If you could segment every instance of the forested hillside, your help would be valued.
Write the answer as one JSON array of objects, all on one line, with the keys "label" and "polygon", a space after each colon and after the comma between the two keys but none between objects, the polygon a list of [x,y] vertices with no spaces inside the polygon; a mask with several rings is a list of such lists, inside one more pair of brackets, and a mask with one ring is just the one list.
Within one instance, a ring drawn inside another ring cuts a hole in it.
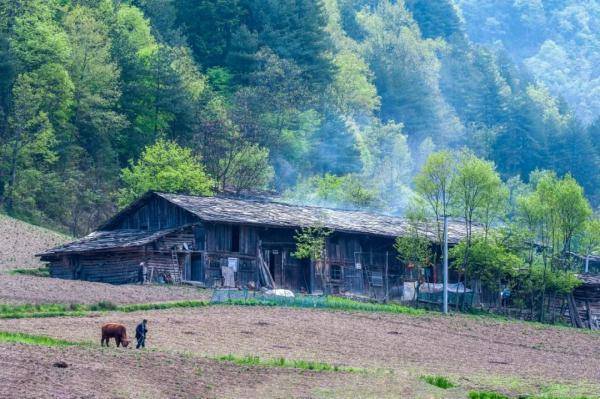
[{"label": "forested hillside", "polygon": [[[560,175],[572,173],[595,206],[600,200],[600,133],[598,81],[598,6],[587,0],[518,2],[502,8],[499,1],[439,0],[129,0],[0,0],[0,203],[6,212],[41,223],[50,223],[75,235],[88,231],[147,186],[142,176],[161,175],[175,192],[182,177],[195,193],[273,189],[296,201],[402,212],[408,200],[413,176],[430,153],[437,149],[469,147],[477,156],[494,161],[503,178],[515,186],[537,169],[553,169]],[[552,55],[557,52],[566,54],[562,62]]]},{"label": "forested hillside", "polygon": [[470,39],[504,51],[538,81],[546,85],[555,96],[562,97],[573,109],[576,114],[584,123],[589,124],[600,114],[600,27],[600,3],[595,0],[575,1],[571,0],[555,1],[544,0],[528,1],[477,0],[457,0],[466,22],[467,31]]}]

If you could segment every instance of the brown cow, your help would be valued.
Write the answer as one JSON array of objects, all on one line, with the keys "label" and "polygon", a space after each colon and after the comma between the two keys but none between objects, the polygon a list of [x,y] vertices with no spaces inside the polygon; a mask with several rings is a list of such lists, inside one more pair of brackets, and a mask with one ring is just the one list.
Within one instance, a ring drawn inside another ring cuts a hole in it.
[{"label": "brown cow", "polygon": [[127,336],[126,329],[124,325],[117,323],[108,323],[103,325],[101,331],[102,331],[101,346],[104,346],[104,342],[108,348],[110,338],[115,338],[116,344],[118,348],[122,344],[125,348],[129,345],[129,340]]}]

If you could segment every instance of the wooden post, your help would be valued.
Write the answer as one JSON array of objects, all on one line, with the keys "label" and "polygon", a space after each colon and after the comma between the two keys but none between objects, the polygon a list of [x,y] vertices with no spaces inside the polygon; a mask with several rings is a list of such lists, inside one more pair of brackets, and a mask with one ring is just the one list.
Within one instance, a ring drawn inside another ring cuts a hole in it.
[{"label": "wooden post", "polygon": [[386,251],[385,266],[385,292],[384,301],[387,302],[389,298],[389,283],[388,264],[388,251]]},{"label": "wooden post", "polygon": [[569,311],[572,323],[574,327],[581,328],[583,327],[583,324],[581,320],[573,294],[569,294],[568,298],[569,304]]}]

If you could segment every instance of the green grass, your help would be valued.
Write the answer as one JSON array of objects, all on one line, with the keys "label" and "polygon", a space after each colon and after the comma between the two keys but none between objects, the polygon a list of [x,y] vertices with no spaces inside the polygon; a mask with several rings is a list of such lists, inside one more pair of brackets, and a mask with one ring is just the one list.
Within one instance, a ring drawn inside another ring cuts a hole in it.
[{"label": "green grass", "polygon": [[210,306],[210,302],[202,300],[186,300],[184,301],[176,301],[155,303],[141,304],[135,304],[121,305],[117,306],[116,311],[125,312],[145,311],[150,310],[172,309],[175,308],[193,308]]},{"label": "green grass", "polygon": [[441,376],[436,376],[428,375],[430,376],[425,376],[421,377],[422,380],[429,384],[437,387],[443,389],[447,389],[455,387],[455,383],[454,385],[450,380],[445,377]]},{"label": "green grass", "polygon": [[[92,305],[76,304],[50,304],[28,305],[0,305],[0,318],[30,318],[72,316],[83,316],[91,312],[104,312],[108,311],[127,312],[180,308],[190,308],[210,306],[216,304],[201,300],[188,300],[184,301],[178,301],[154,303],[118,305],[108,301],[103,301]],[[327,297],[319,301],[319,308],[324,309],[352,311],[379,312],[401,314],[422,315],[426,311],[396,304],[365,303],[337,297]],[[232,299],[222,303],[228,305],[257,306],[276,306],[311,307],[308,301],[292,301],[280,302],[276,300],[265,300],[250,298],[252,299]]]},{"label": "green grass", "polygon": [[481,391],[470,391],[468,395],[468,399],[510,399],[509,397],[498,393],[493,392]]},{"label": "green grass", "polygon": [[34,268],[19,268],[10,270],[9,274],[18,275],[24,275],[40,277],[49,277],[50,275],[49,268],[45,266],[44,267]]},{"label": "green grass", "polygon": [[355,301],[350,299],[330,296],[326,298],[326,306],[330,309],[334,309],[356,311],[381,312],[403,314],[418,315],[422,315],[427,312],[424,310],[392,303],[390,304],[385,304]]},{"label": "green grass", "polygon": [[16,318],[43,317],[76,316],[86,315],[88,309],[85,305],[75,304],[39,304],[35,305],[27,304],[22,305],[0,305],[0,319]]},{"label": "green grass", "polygon": [[279,367],[299,369],[320,372],[357,372],[362,371],[362,369],[344,366],[332,365],[328,363],[322,362],[302,360],[294,360],[286,359],[282,357],[273,359],[262,359],[259,357],[250,355],[241,357],[230,354],[229,355],[219,356],[214,358],[215,360],[231,362],[237,365],[254,366],[260,366]]},{"label": "green grass", "polygon": [[[468,395],[468,399],[511,399],[510,397],[499,393],[486,391],[471,391]],[[535,396],[524,395],[520,395],[517,399],[592,399],[585,396],[541,396],[533,395]]]},{"label": "green grass", "polygon": [[0,342],[16,343],[20,343],[24,344],[45,346],[56,347],[73,346],[78,345],[84,345],[81,343],[76,343],[64,340],[52,338],[51,337],[21,333],[8,332],[0,331]]},{"label": "green grass", "polygon": [[373,312],[378,312],[398,314],[422,315],[427,312],[423,309],[418,309],[397,304],[386,304],[367,302],[361,302],[341,297],[328,296],[323,299],[307,298],[300,296],[296,298],[281,298],[283,299],[266,298],[230,299],[221,303],[230,305],[249,306],[281,306],[305,308],[313,308],[348,311]]},{"label": "green grass", "polygon": [[140,304],[118,305],[108,301],[102,301],[92,305],[76,304],[54,304],[24,305],[0,305],[0,319],[31,318],[59,317],[64,316],[84,316],[92,312],[108,312],[106,311],[129,312],[164,309],[201,307],[208,306],[210,302],[197,300],[190,300],[186,301],[179,301],[155,303]]}]

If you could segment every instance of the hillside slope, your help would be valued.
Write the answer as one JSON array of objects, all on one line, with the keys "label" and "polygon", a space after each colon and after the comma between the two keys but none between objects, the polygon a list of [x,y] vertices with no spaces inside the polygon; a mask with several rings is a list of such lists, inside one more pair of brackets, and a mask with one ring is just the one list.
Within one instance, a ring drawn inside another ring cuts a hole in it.
[{"label": "hillside slope", "polygon": [[39,252],[70,240],[68,236],[40,227],[0,214],[0,272],[16,268],[35,268],[42,265],[34,255]]}]

